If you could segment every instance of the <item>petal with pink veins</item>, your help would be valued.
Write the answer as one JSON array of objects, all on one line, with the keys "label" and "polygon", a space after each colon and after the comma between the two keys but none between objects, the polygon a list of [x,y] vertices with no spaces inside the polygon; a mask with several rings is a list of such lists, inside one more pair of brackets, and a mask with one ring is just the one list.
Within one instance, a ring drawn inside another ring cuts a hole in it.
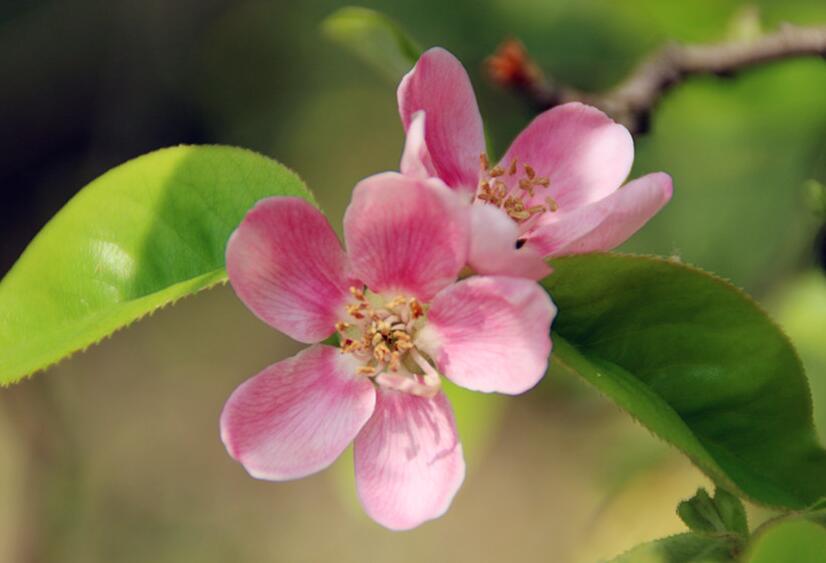
[{"label": "petal with pink veins", "polygon": [[520,235],[518,225],[500,208],[486,204],[474,204],[471,209],[471,242],[468,263],[477,273],[485,275],[505,275],[539,280],[550,274],[551,270],[542,256],[531,247],[517,248],[517,242]]},{"label": "petal with pink veins", "polygon": [[292,197],[272,197],[260,201],[245,217],[228,242],[226,254],[226,265],[230,281],[236,294],[257,316],[278,330],[301,342],[310,343],[317,342],[331,335],[335,330],[334,326],[351,284],[345,277],[346,257],[336,236],[323,214],[304,199]]},{"label": "petal with pink veins", "polygon": [[354,455],[357,489],[359,497],[368,515],[385,527],[396,530],[409,529],[440,516],[446,511],[464,479],[465,469],[463,454],[450,404],[442,391],[430,399],[381,388],[377,393],[375,412],[355,441]]},{"label": "petal with pink veins", "polygon": [[432,48],[421,56],[415,66],[401,81],[397,94],[400,114],[406,133],[410,130],[415,113],[423,110],[427,116],[427,125],[425,129],[425,141],[438,177],[451,187],[471,193],[475,192],[479,176],[479,156],[486,151],[482,121],[471,83],[463,66],[452,54],[441,48]]},{"label": "petal with pink veins", "polygon": [[529,234],[526,246],[532,247],[539,253],[549,257],[611,250],[626,241],[662,208],[672,197],[672,181],[669,175],[659,172],[638,178],[602,200],[566,213],[562,213],[557,217],[547,214],[549,221],[539,225]]},{"label": "petal with pink veins", "polygon": [[519,394],[536,385],[545,374],[551,349],[550,328],[556,309],[545,291],[536,283],[526,279],[497,276],[476,276],[464,280],[439,293],[432,302],[427,315],[427,323],[417,336],[416,345],[431,356],[442,373],[458,385],[475,391]]},{"label": "petal with pink veins", "polygon": [[373,413],[376,399],[375,388],[367,378],[355,375],[356,363],[352,355],[342,355],[339,349],[323,345],[315,345],[288,359],[270,366],[238,387],[224,406],[220,422],[222,439],[230,455],[241,463],[253,477],[277,481],[299,478],[319,471],[330,465],[353,440]]},{"label": "petal with pink veins", "polygon": [[421,180],[389,172],[372,176],[360,182],[354,190],[351,202],[344,216],[344,230],[348,253],[354,275],[360,279],[374,292],[396,292],[409,293],[422,300],[428,301],[435,293],[455,280],[466,261],[469,244],[469,206],[437,179]]},{"label": "petal with pink veins", "polygon": [[632,137],[626,128],[616,123],[597,108],[574,102],[555,107],[537,116],[517,137],[502,159],[502,164],[508,166],[515,158],[520,165],[527,164],[534,168],[538,176],[547,177],[550,181],[550,188],[536,190],[535,203],[542,204],[545,197],[550,194],[563,211],[601,199],[617,189],[628,175],[633,162],[634,150]]}]

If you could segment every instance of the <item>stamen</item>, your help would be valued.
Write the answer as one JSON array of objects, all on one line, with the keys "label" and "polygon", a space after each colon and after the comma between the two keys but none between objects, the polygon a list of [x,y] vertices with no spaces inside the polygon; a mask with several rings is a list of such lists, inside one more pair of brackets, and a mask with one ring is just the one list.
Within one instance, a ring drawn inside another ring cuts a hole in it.
[{"label": "stamen", "polygon": [[411,352],[411,357],[424,372],[424,383],[431,388],[435,387],[437,392],[441,384],[441,380],[439,374],[427,360],[426,361],[416,349]]},{"label": "stamen", "polygon": [[360,312],[360,307],[357,305],[348,305],[347,310],[348,314],[354,318],[359,320],[364,318],[364,314]]},{"label": "stamen", "polygon": [[399,391],[427,398],[431,398],[438,393],[440,388],[420,383],[415,376],[409,377],[395,373],[390,373],[384,372],[376,376],[375,381],[381,385]]},{"label": "stamen", "polygon": [[421,305],[415,298],[411,298],[409,302],[409,307],[412,315],[414,319],[420,318],[424,313],[423,307]]},{"label": "stamen", "polygon": [[511,176],[515,175],[517,171],[517,160],[513,159],[510,164],[508,171],[508,174]]},{"label": "stamen", "polygon": [[[506,169],[500,165],[490,168],[490,163],[486,154],[481,154],[480,159],[481,174],[477,189],[476,200],[486,204],[490,204],[502,209],[516,222],[521,224],[545,212],[553,212],[558,209],[558,205],[550,196],[545,199],[546,205],[534,202],[537,189],[549,188],[550,183],[549,177],[538,176],[535,169],[526,163],[522,165],[524,176],[516,178],[519,168],[517,159],[512,159]],[[513,188],[508,188],[509,184],[501,179],[506,175],[515,178],[507,180]]]},{"label": "stamen", "polygon": [[[381,296],[364,289],[350,288],[354,301],[346,305],[345,309],[352,320],[340,320],[335,325],[337,331],[342,335],[340,346],[342,353],[351,353],[365,363],[357,369],[357,374],[364,375],[381,384],[379,377],[390,373],[399,374],[390,380],[395,388],[405,389],[409,392],[424,396],[433,396],[434,392],[430,383],[426,385],[421,383],[419,369],[433,371],[433,367],[421,368],[415,360],[408,361],[409,355],[416,352],[414,341],[415,333],[423,325],[426,308],[417,299],[399,295],[387,301]],[[431,373],[424,378],[432,383],[433,377]]]}]

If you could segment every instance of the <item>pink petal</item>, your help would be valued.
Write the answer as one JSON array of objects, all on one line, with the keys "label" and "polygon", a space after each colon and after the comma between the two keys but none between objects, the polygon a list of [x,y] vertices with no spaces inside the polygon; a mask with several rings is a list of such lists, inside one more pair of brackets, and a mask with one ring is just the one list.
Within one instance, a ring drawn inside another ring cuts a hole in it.
[{"label": "pink petal", "polygon": [[424,110],[427,116],[425,139],[437,175],[450,187],[466,190],[470,193],[475,192],[479,176],[479,156],[486,151],[482,122],[470,80],[463,66],[452,54],[441,48],[432,48],[422,55],[415,66],[401,81],[397,94],[400,113],[405,131],[409,131],[415,113]]},{"label": "pink petal", "polygon": [[457,384],[475,391],[515,394],[522,393],[537,384],[546,371],[551,347],[550,328],[556,309],[547,294],[537,283],[525,279],[495,276],[473,276],[453,285],[438,294],[431,304],[427,323],[417,336],[417,345],[434,359],[441,372]]},{"label": "pink petal", "polygon": [[298,341],[309,343],[317,342],[333,334],[340,306],[347,297],[350,284],[345,276],[346,257],[335,234],[323,214],[305,200],[292,197],[272,197],[261,201],[249,212],[229,240],[226,255],[227,269],[232,286],[238,296],[259,318]]},{"label": "pink petal", "polygon": [[508,165],[515,158],[520,165],[528,164],[534,168],[539,176],[550,178],[550,188],[537,190],[537,203],[550,194],[564,211],[601,199],[617,189],[627,176],[633,163],[634,151],[632,137],[625,127],[616,123],[596,108],[574,102],[555,107],[537,116],[517,137],[502,160],[503,165]]},{"label": "pink petal", "polygon": [[426,301],[455,279],[466,261],[469,242],[469,206],[437,179],[421,180],[394,173],[382,173],[363,180],[356,187],[344,218],[344,231],[353,273],[375,292],[397,292],[408,293]]},{"label": "pink petal", "polygon": [[241,463],[253,477],[271,480],[295,479],[314,473],[329,466],[353,440],[373,413],[375,405],[375,390],[370,380],[355,375],[356,365],[353,356],[342,354],[338,348],[316,344],[293,357],[270,366],[238,387],[227,402],[221,416],[221,437],[230,455]]},{"label": "pink petal", "polygon": [[425,115],[424,111],[419,111],[414,114],[410,125],[407,131],[406,140],[400,166],[400,172],[404,175],[422,179],[437,176],[432,160],[425,141]]},{"label": "pink petal", "polygon": [[471,242],[468,263],[479,274],[498,274],[539,280],[552,273],[543,257],[531,247],[525,246],[517,248],[517,241],[520,235],[518,226],[502,209],[486,204],[473,204],[471,211]]},{"label": "pink petal", "polygon": [[624,242],[638,230],[668,202],[672,195],[672,180],[666,173],[658,172],[638,178],[602,200],[560,215],[546,214],[550,220],[529,233],[527,246],[532,246],[541,254],[550,257],[610,250]]},{"label": "pink petal", "polygon": [[464,479],[465,464],[450,403],[442,392],[430,399],[390,390],[380,389],[377,394],[375,413],[355,440],[354,457],[358,495],[368,515],[385,527],[396,530],[410,529],[428,520],[439,517],[446,511]]}]

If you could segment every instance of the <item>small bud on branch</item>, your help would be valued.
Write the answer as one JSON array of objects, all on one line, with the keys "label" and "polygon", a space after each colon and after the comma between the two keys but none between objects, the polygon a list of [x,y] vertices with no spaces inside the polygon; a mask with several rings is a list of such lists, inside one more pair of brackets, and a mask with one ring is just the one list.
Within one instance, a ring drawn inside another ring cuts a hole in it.
[{"label": "small bud on branch", "polygon": [[507,38],[485,62],[486,73],[495,83],[519,93],[540,111],[566,102],[579,101],[598,107],[636,134],[647,132],[649,114],[664,94],[690,76],[705,74],[730,76],[743,69],[772,61],[810,56],[826,57],[826,26],[804,27],[784,23],[777,31],[750,39],[730,41],[706,45],[689,45],[669,43],[648,57],[614,88],[602,93],[585,92],[560,84],[545,76],[518,40]]}]

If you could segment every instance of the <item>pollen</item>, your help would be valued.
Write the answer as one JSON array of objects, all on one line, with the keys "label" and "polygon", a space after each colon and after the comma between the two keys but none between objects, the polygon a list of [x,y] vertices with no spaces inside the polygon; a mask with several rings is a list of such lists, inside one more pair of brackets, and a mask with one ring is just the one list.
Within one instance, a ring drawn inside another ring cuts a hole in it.
[{"label": "pollen", "polygon": [[[518,161],[514,158],[506,168],[499,165],[491,168],[489,158],[484,153],[480,155],[480,180],[477,188],[476,199],[482,203],[493,205],[502,209],[511,219],[520,224],[524,223],[547,212],[556,212],[559,207],[557,203],[551,196],[547,196],[541,201],[536,201],[537,190],[545,189],[550,186],[550,178],[543,176],[538,176],[534,168],[527,164],[522,164],[522,175],[518,174],[520,170]],[[507,182],[502,179],[507,177]]]},{"label": "pollen", "polygon": [[[416,349],[414,342],[416,334],[426,322],[427,307],[415,298],[402,295],[387,297],[361,288],[351,287],[350,291],[353,301],[344,306],[348,319],[338,321],[335,325],[339,338],[342,353],[352,354],[363,363],[357,369],[358,374],[369,378],[379,385],[387,384],[397,389],[400,384],[403,391],[432,396],[439,385],[437,374]],[[381,377],[388,372],[392,377]]]}]

